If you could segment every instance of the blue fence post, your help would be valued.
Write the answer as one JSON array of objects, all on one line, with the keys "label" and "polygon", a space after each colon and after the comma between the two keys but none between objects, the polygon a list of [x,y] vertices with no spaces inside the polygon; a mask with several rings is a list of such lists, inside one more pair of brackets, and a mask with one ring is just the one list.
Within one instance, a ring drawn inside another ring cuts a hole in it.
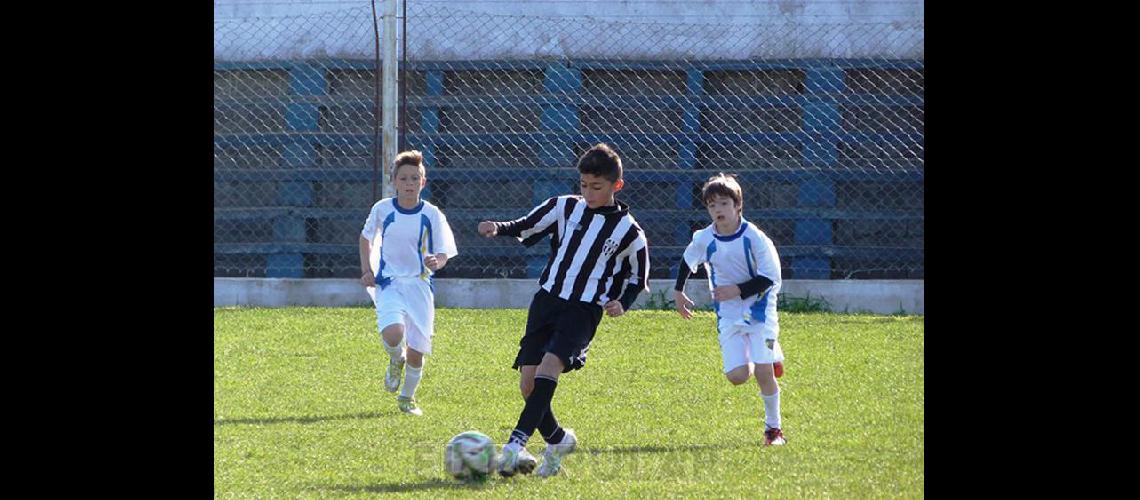
[{"label": "blue fence post", "polygon": [[[798,185],[797,200],[799,208],[834,208],[836,201],[834,183],[825,171],[835,168],[837,160],[837,142],[841,127],[840,113],[836,98],[844,89],[844,74],[841,68],[820,65],[807,68],[805,87],[807,101],[803,106],[803,131],[811,138],[803,145],[802,156],[805,164],[809,169],[809,175],[805,175]],[[794,235],[796,244],[829,248],[833,243],[833,229],[831,220],[824,217],[809,217],[795,221]],[[831,260],[829,256],[816,254],[797,258],[793,260],[794,277],[802,279],[830,279]]]},{"label": "blue fence post", "polygon": [[[421,130],[423,134],[435,134],[440,132],[440,115],[439,106],[421,107]],[[436,97],[444,95],[444,76],[441,70],[429,70],[425,75],[426,87],[425,91],[427,96]],[[436,168],[437,151],[434,143],[430,140],[426,140],[423,144],[416,145],[409,141],[409,147],[417,147],[423,153],[425,165],[429,168]],[[430,181],[421,194],[421,198],[433,201]]]},{"label": "blue fence post", "polygon": [[[703,87],[704,79],[704,71],[697,68],[689,68],[686,72],[686,99],[683,108],[683,116],[682,131],[687,137],[680,141],[678,148],[679,160],[679,167],[683,170],[692,170],[696,168],[696,161],[698,144],[693,138],[701,132],[700,119],[701,102],[704,97]],[[674,189],[676,209],[688,211],[692,209],[694,199],[693,192],[692,177],[682,175]],[[674,244],[683,246],[688,244],[692,232],[687,218],[683,218],[674,228]]]},{"label": "blue fence post", "polygon": [[[541,166],[544,170],[542,176],[534,180],[532,187],[532,203],[536,205],[553,196],[566,194],[567,182],[556,169],[573,167],[575,162],[574,145],[571,136],[577,133],[580,126],[577,104],[548,102],[543,104],[540,122],[541,131],[546,138],[540,144],[539,158]],[[582,77],[580,69],[566,66],[563,62],[552,62],[545,67],[543,84],[546,95],[552,101],[561,98],[566,98],[572,102],[582,86]],[[533,255],[527,258],[527,277],[538,278],[548,259],[542,255]]]},{"label": "blue fence post", "polygon": [[[575,160],[572,141],[569,136],[577,132],[580,126],[577,104],[548,102],[543,104],[540,125],[542,133],[547,137],[542,143],[539,155],[541,167],[551,169],[573,167]],[[572,102],[583,84],[580,69],[568,67],[562,63],[555,62],[547,65],[544,71],[544,89],[548,97],[555,99],[567,98]],[[535,203],[540,202],[550,196],[541,196],[536,188]],[[564,194],[560,184],[555,194]]]},{"label": "blue fence post", "polygon": [[[323,68],[302,62],[290,66],[290,96],[302,98],[326,94],[327,82]],[[285,116],[287,132],[308,133],[319,131],[320,106],[312,103],[291,103],[287,105]],[[314,189],[312,183],[307,181],[283,181],[278,184],[277,205],[285,207],[312,207],[314,200]],[[304,258],[301,252],[268,254],[267,258],[266,277],[304,277]],[[291,214],[278,217],[273,224],[274,241],[278,243],[304,243],[306,239],[305,217]],[[296,140],[289,143],[286,148],[286,165],[291,168],[314,167],[317,157],[315,141]]]}]

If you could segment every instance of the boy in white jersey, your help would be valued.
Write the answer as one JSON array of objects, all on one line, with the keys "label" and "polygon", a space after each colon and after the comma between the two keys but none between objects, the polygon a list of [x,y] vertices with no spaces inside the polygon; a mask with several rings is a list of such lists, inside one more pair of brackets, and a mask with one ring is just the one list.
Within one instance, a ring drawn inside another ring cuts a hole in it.
[{"label": "boy in white jersey", "polygon": [[734,176],[721,173],[709,179],[702,189],[702,198],[713,221],[711,225],[695,232],[681,259],[674,295],[677,311],[686,319],[692,318],[691,308],[694,304],[684,293],[684,282],[701,264],[705,264],[717,319],[717,328],[725,375],[732,384],[739,385],[748,381],[754,364],[755,378],[761,390],[765,419],[764,445],[782,445],[786,442],[781,429],[778,377],[782,374],[783,353],[778,341],[777,295],[781,285],[781,267],[775,247],[763,231],[742,217],[743,202],[741,189]]},{"label": "boy in white jersey", "polygon": [[[397,192],[397,197],[383,199],[373,205],[361,233],[359,250],[362,273],[361,282],[368,290],[373,299],[383,344],[390,357],[385,379],[385,389],[390,392],[398,391],[403,375],[403,389],[397,397],[398,408],[407,414],[422,415],[422,411],[417,405],[413,396],[422,376],[423,356],[431,353],[431,340],[434,330],[434,292],[432,274],[445,266],[457,252],[453,234],[444,214],[434,205],[420,199],[420,193],[427,182],[422,153],[413,150],[400,153],[393,163],[392,180]],[[379,245],[378,269],[373,269],[371,257],[373,240]]]}]

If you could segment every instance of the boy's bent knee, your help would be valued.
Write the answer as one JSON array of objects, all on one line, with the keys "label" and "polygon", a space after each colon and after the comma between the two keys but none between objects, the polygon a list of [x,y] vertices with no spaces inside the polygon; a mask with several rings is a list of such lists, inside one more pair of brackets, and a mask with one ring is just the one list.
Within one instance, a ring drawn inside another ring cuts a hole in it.
[{"label": "boy's bent knee", "polygon": [[384,327],[381,331],[381,335],[387,344],[394,345],[403,339],[405,331],[404,325],[396,323]]},{"label": "boy's bent knee", "polygon": [[757,364],[754,371],[757,382],[762,384],[773,383],[776,381],[772,364]]},{"label": "boy's bent knee", "polygon": [[738,367],[725,373],[726,378],[734,385],[740,385],[748,381],[750,374],[747,365]]},{"label": "boy's bent knee", "polygon": [[422,367],[424,358],[423,353],[410,348],[406,352],[406,361],[408,365],[417,368]]},{"label": "boy's bent knee", "polygon": [[565,368],[565,364],[557,355],[550,353],[546,353],[536,371],[536,374],[541,374],[547,377],[557,380],[558,376],[562,373]]}]

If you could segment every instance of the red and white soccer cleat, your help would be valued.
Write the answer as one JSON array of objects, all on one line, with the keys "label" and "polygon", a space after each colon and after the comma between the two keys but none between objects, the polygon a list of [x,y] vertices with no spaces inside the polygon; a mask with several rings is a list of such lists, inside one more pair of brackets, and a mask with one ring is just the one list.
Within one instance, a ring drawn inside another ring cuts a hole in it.
[{"label": "red and white soccer cleat", "polygon": [[769,428],[764,431],[764,446],[778,445],[782,445],[786,444],[786,440],[783,435],[781,429],[777,428]]}]

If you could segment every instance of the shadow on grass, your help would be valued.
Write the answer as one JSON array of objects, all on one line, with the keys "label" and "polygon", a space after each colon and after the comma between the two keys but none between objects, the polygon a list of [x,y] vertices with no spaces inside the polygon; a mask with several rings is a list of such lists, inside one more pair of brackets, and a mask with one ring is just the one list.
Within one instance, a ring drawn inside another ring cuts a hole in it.
[{"label": "shadow on grass", "polygon": [[324,486],[319,489],[336,491],[346,493],[396,493],[441,490],[469,491],[489,489],[494,483],[490,481],[483,483],[467,483],[454,480],[434,478],[420,483],[402,483],[359,485],[340,485]]},{"label": "shadow on grass", "polygon": [[863,314],[863,319],[845,320],[834,321],[837,324],[849,324],[864,325],[894,323],[924,323],[925,315],[897,315],[875,314]]},{"label": "shadow on grass", "polygon": [[284,423],[295,423],[306,424],[329,421],[359,419],[369,419],[396,415],[376,412],[367,412],[354,414],[323,416],[287,417],[283,417],[220,419],[214,419],[214,425],[232,425],[236,424],[255,425],[277,424]]},{"label": "shadow on grass", "polygon": [[[339,485],[323,486],[311,488],[317,490],[329,490],[344,493],[399,493],[444,490],[461,491],[467,491],[471,492],[491,489],[497,484],[504,484],[504,480],[496,475],[491,477],[487,482],[461,482],[456,480],[435,478],[416,483],[400,483],[357,485]],[[744,443],[738,444],[710,444],[675,446],[621,446],[591,449],[582,449],[578,452],[585,455],[695,452],[709,452],[735,448],[741,448],[754,446]]]},{"label": "shadow on grass", "polygon": [[749,446],[742,443],[740,444],[707,444],[676,446],[655,446],[651,445],[627,446],[618,446],[614,447],[582,449],[578,451],[581,453],[591,455],[606,454],[624,454],[657,453],[696,452],[704,452],[738,448]]}]

